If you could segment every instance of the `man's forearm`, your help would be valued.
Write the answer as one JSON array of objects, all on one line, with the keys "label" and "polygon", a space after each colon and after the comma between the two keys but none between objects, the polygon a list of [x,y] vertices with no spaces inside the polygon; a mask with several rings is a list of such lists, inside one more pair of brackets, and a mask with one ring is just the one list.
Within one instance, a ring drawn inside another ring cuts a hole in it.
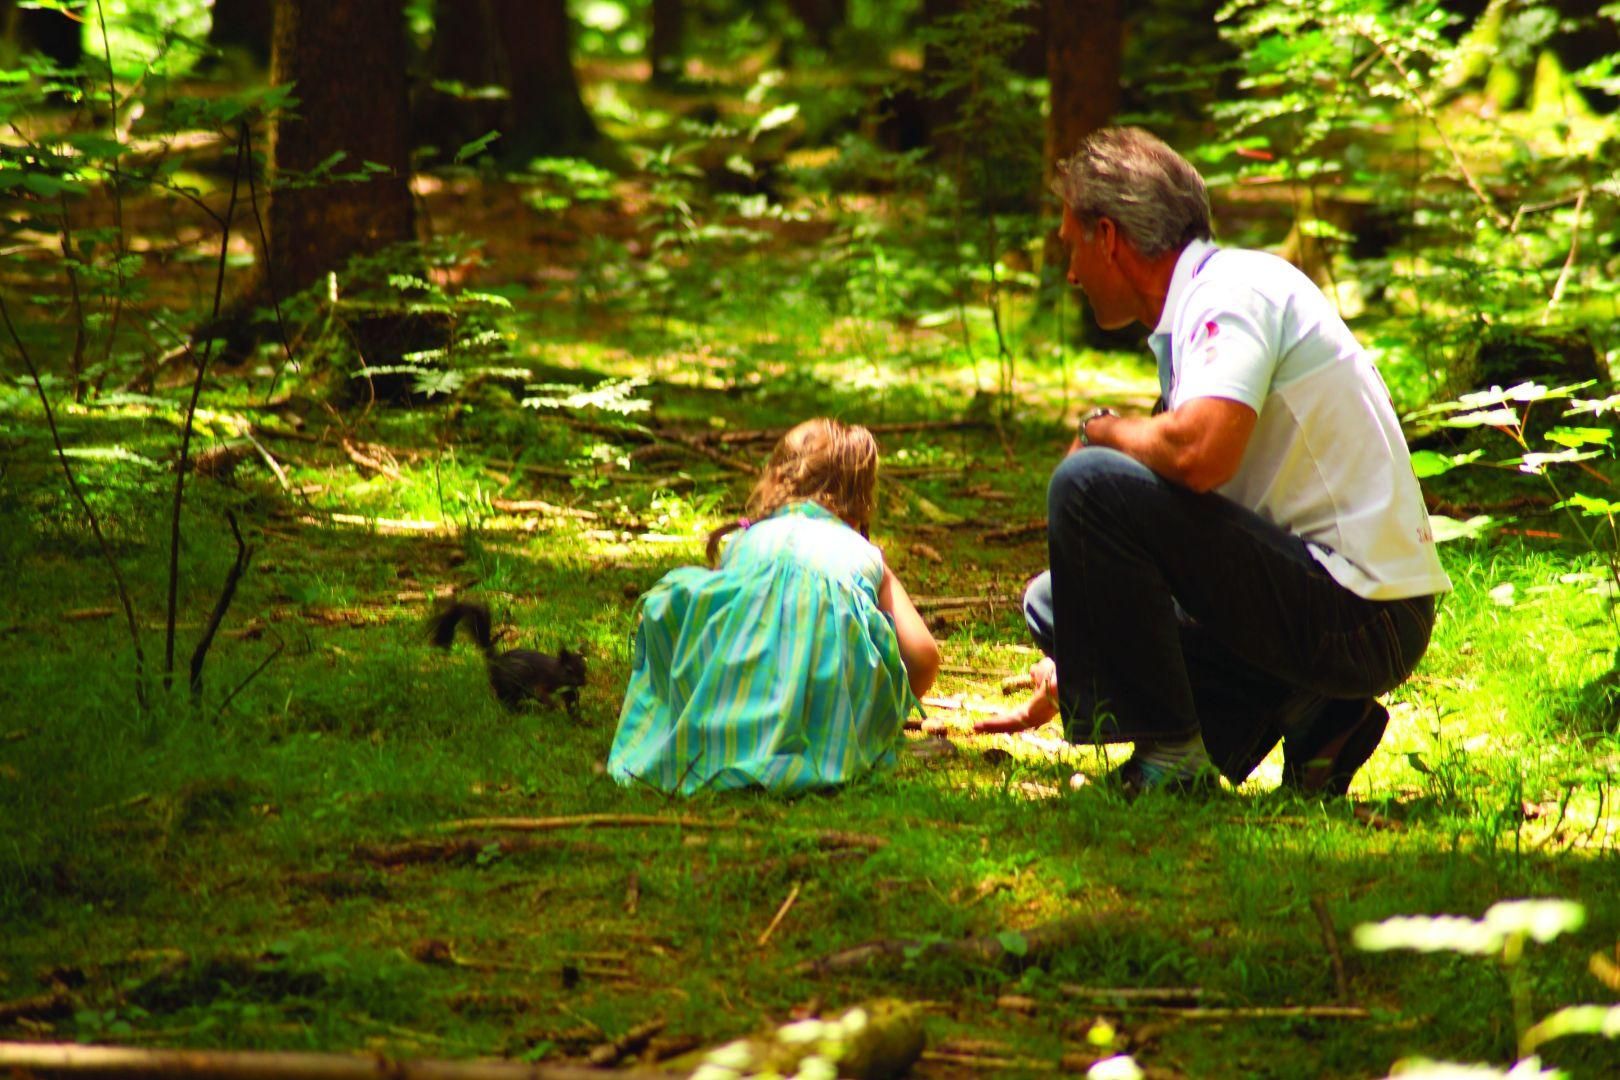
[{"label": "man's forearm", "polygon": [[1235,475],[1255,422],[1255,411],[1240,403],[1216,398],[1203,398],[1151,417],[1126,417],[1107,415],[1092,418],[1086,425],[1086,441],[1090,446],[1111,448],[1123,452],[1167,480],[1199,492],[1213,490]]}]

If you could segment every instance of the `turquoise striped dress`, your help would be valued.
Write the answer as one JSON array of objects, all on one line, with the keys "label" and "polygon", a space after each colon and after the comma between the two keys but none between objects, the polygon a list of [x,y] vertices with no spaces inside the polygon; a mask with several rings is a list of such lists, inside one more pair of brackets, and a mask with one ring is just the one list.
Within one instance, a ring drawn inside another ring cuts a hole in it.
[{"label": "turquoise striped dress", "polygon": [[884,566],[879,550],[821,505],[808,501],[791,505],[731,537],[717,570],[688,566],[671,571],[642,597],[631,675],[607,767],[620,784],[641,783],[679,794],[752,787],[787,793],[838,785],[893,760],[904,717],[913,703],[892,622],[876,605]]}]

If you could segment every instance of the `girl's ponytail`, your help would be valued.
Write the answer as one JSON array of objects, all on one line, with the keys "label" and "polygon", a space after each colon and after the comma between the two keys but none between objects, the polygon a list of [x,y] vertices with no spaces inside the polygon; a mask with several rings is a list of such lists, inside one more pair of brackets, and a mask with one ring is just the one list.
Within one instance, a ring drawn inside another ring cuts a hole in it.
[{"label": "girl's ponytail", "polygon": [[710,532],[706,546],[706,561],[711,569],[717,567],[721,540],[732,532],[748,528],[751,523],[748,518],[740,518],[722,525]]}]

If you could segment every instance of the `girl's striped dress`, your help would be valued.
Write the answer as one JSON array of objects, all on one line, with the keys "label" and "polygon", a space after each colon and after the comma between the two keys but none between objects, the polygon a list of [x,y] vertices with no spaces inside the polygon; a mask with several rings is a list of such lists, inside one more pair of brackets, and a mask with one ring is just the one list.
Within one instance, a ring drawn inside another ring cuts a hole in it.
[{"label": "girl's striped dress", "polygon": [[818,503],[798,502],[734,535],[716,570],[688,566],[671,571],[642,598],[632,671],[607,769],[615,780],[682,794],[758,786],[784,793],[838,785],[892,760],[905,715],[913,703],[893,626],[876,603],[884,566],[879,550]]}]

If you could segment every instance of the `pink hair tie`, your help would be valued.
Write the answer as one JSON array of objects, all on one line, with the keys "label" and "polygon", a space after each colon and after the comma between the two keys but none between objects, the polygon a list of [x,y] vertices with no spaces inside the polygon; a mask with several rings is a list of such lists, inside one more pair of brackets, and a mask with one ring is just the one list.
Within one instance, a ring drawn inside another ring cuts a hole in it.
[{"label": "pink hair tie", "polygon": [[752,522],[748,517],[739,517],[737,520],[738,527],[741,529],[746,529],[751,526]]}]

